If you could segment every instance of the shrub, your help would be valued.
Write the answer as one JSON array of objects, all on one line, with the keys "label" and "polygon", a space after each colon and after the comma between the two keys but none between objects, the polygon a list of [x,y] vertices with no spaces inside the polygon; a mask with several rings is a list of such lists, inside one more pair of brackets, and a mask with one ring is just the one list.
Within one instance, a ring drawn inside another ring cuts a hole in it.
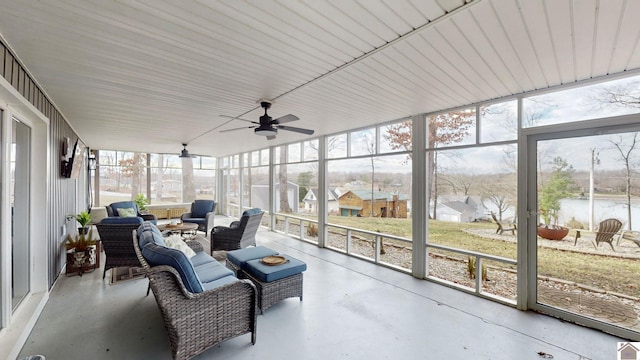
[{"label": "shrub", "polygon": [[585,229],[584,225],[581,222],[576,220],[575,217],[573,217],[566,223],[566,227],[567,227],[575,229]]},{"label": "shrub", "polygon": [[310,224],[307,228],[307,235],[311,237],[317,237],[318,235],[318,229],[316,225],[312,224]]},{"label": "shrub", "polygon": [[145,211],[146,210],[146,206],[148,203],[148,199],[143,195],[145,194],[138,194],[134,199],[134,201],[136,204],[140,212],[141,211]]},{"label": "shrub", "polygon": [[[476,258],[474,257],[469,256],[468,259],[467,269],[469,276],[470,279],[475,279]],[[482,281],[486,281],[488,280],[487,273],[487,268],[485,264],[482,264],[481,275]]]}]

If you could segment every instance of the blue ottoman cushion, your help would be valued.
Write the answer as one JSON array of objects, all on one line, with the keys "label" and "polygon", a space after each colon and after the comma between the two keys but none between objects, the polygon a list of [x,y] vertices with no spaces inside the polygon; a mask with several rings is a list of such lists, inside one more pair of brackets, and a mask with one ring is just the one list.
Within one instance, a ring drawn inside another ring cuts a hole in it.
[{"label": "blue ottoman cushion", "polygon": [[249,272],[262,282],[271,282],[291,276],[305,271],[307,267],[305,263],[288,255],[280,255],[285,257],[288,261],[286,263],[274,266],[266,265],[262,264],[261,260],[258,259],[247,261],[245,270]]},{"label": "blue ottoman cushion", "polygon": [[244,269],[246,262],[252,260],[256,259],[260,259],[267,256],[278,255],[278,252],[263,246],[257,246],[255,247],[249,247],[242,249],[235,250],[227,252],[227,260],[232,263],[239,268]]}]

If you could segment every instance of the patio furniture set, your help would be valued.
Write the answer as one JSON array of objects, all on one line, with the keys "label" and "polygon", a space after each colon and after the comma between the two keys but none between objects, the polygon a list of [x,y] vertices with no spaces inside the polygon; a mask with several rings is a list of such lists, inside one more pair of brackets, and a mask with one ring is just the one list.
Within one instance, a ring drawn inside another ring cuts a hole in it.
[{"label": "patio furniture set", "polygon": [[305,263],[288,255],[279,253],[263,246],[256,246],[255,238],[263,213],[260,209],[249,209],[244,212],[239,220],[226,227],[212,227],[207,218],[197,229],[211,229],[211,250],[227,250],[226,266],[214,259],[199,242],[187,236],[178,244],[172,243],[152,220],[145,221],[140,217],[119,218],[116,214],[111,221],[107,218],[96,225],[105,246],[106,259],[105,270],[121,266],[142,267],[149,280],[149,284],[161,312],[168,335],[174,359],[188,359],[219,343],[250,332],[252,345],[256,340],[257,314],[286,298],[303,296],[303,271],[307,270]]}]

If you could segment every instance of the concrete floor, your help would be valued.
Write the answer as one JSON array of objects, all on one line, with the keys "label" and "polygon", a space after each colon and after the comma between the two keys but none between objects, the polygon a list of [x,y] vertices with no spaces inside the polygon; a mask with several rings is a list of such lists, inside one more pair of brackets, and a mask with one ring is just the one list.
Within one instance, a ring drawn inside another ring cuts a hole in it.
[{"label": "concrete floor", "polygon": [[[250,335],[243,335],[208,350],[195,359],[322,359],[542,359],[540,352],[552,355],[554,359],[615,359],[619,338],[543,315],[521,311],[363,261],[261,229],[257,237],[259,244],[293,256],[306,262],[309,268],[304,274],[304,300],[288,299],[276,304],[258,317],[257,343],[251,346]],[[109,284],[109,273],[104,281],[100,269],[92,273],[73,277],[61,276],[51,293],[49,301],[20,354],[20,358],[28,355],[43,354],[47,360],[68,359],[171,359],[168,339],[153,295],[145,296],[148,280],[142,279]]]}]

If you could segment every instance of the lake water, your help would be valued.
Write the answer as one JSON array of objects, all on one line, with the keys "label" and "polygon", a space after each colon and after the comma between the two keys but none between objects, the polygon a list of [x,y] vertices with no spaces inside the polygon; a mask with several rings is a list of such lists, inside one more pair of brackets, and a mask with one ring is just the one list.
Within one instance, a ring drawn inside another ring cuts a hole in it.
[{"label": "lake water", "polygon": [[[627,210],[626,199],[621,198],[616,200],[604,199],[594,199],[594,225],[596,226],[601,221],[608,218],[617,218],[623,222],[623,228],[627,228]],[[587,228],[589,224],[589,199],[563,199],[561,202],[561,208],[558,221],[559,224],[565,224],[573,217]],[[632,213],[632,230],[640,230],[640,199],[632,199],[631,207]]]}]

